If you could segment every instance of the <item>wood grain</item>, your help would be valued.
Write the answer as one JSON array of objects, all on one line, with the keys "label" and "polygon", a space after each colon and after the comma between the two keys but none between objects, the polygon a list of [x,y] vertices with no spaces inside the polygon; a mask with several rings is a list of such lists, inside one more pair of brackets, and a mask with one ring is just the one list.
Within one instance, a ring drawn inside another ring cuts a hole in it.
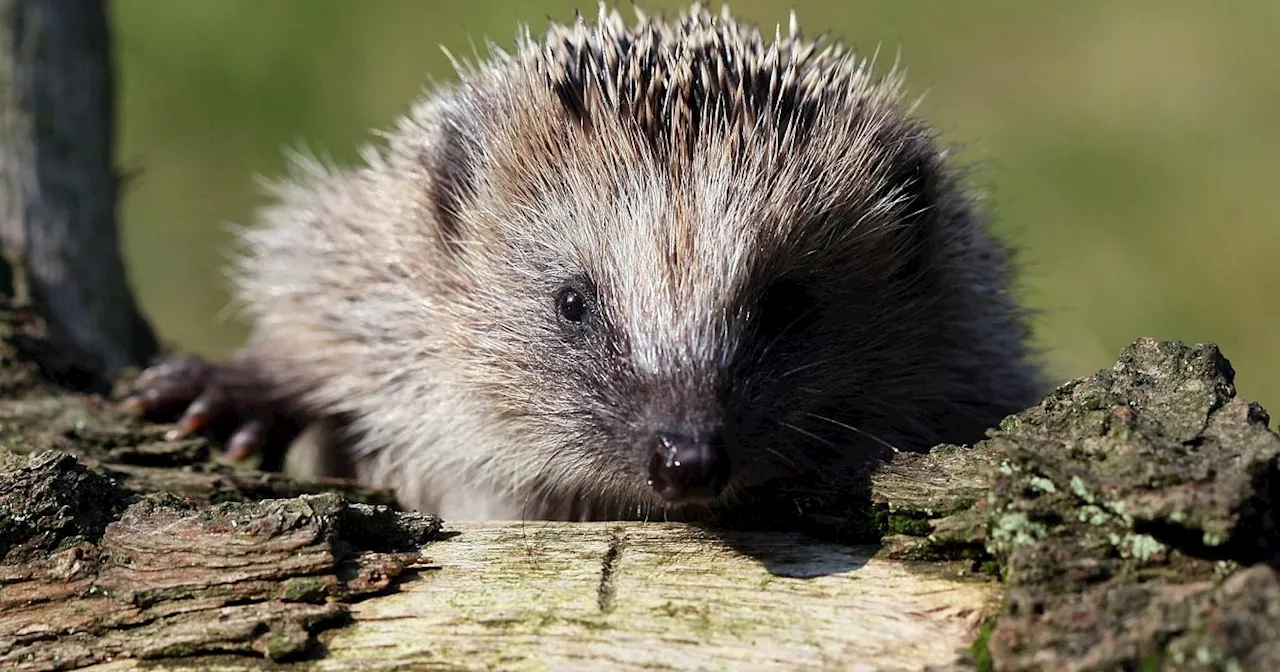
[{"label": "wood grain", "polygon": [[327,642],[332,656],[318,664],[319,669],[390,669],[402,664],[434,662],[474,669],[750,669],[914,669],[951,663],[973,640],[985,608],[997,597],[994,584],[924,575],[899,562],[876,559],[876,547],[819,543],[794,533],[714,533],[679,524],[536,524],[457,525],[463,535],[431,546],[428,555],[441,569],[403,587],[400,593],[353,606],[354,626],[333,633]]},{"label": "wood grain", "polygon": [[[296,664],[297,669],[332,670],[450,669],[587,670],[863,670],[952,669],[974,639],[978,625],[999,598],[998,584],[931,574],[911,564],[877,557],[877,547],[823,543],[792,533],[719,533],[681,524],[627,523],[473,523],[450,525],[460,535],[427,547],[430,569],[399,585],[399,592],[370,598],[350,606],[351,625],[320,635],[328,657]],[[218,670],[266,669],[265,659],[203,658],[199,663]],[[194,661],[147,661],[148,670],[189,669]],[[122,660],[89,668],[102,671],[135,669],[135,661]]]}]

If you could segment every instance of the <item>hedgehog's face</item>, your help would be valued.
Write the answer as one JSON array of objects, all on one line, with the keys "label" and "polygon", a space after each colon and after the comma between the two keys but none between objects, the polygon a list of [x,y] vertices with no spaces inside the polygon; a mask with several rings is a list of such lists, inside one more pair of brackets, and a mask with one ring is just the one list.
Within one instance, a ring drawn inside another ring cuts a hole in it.
[{"label": "hedgehog's face", "polygon": [[919,273],[920,231],[904,224],[910,198],[895,208],[867,196],[868,183],[826,184],[818,175],[833,168],[821,152],[773,170],[716,146],[682,164],[662,162],[613,138],[585,134],[565,123],[562,155],[507,149],[520,162],[496,166],[478,184],[461,231],[487,229],[485,246],[458,246],[458,262],[484,283],[468,287],[467,301],[477,308],[466,324],[484,324],[483,337],[470,337],[467,348],[485,353],[473,381],[487,393],[520,450],[521,486],[535,490],[538,515],[608,517],[728,501],[744,491],[793,478],[818,491],[823,483],[848,486],[847,470],[865,467],[905,435],[887,432],[881,420],[910,421],[915,400],[904,399],[896,383],[921,374],[923,342],[935,337],[928,316],[927,279]]},{"label": "hedgehog's face", "polygon": [[642,501],[665,507],[712,504],[728,492],[763,484],[777,476],[812,475],[814,468],[833,461],[842,445],[823,437],[832,428],[808,429],[818,417],[844,424],[820,413],[832,388],[822,366],[852,375],[851,362],[838,351],[856,349],[825,314],[834,308],[822,296],[824,288],[815,278],[749,277],[725,284],[707,274],[710,257],[683,266],[689,284],[682,290],[669,284],[672,268],[651,276],[652,268],[631,273],[616,265],[568,278],[560,288],[545,295],[557,333],[529,365],[546,384],[533,416],[548,408],[556,408],[553,432],[572,426],[571,441],[556,448],[612,483]]},{"label": "hedgehog's face", "polygon": [[[556,219],[554,212],[578,212],[582,225],[562,224],[559,235],[540,237],[536,248],[517,245],[503,256],[533,262],[510,279],[520,285],[521,302],[506,301],[500,319],[524,344],[503,363],[523,380],[500,391],[528,445],[539,447],[534,460],[556,489],[567,491],[582,511],[639,503],[644,508],[708,505],[773,481],[798,478],[817,491],[824,476],[832,484],[849,484],[844,472],[885,454],[884,436],[876,421],[888,404],[905,401],[884,389],[894,375],[911,376],[912,352],[928,337],[928,318],[902,314],[903,297],[885,301],[886,294],[917,289],[896,280],[896,238],[872,235],[847,252],[850,264],[808,266],[803,260],[824,256],[815,249],[785,246],[766,238],[771,208],[732,213],[710,207],[723,185],[691,179],[691,190],[704,195],[675,208],[680,195],[656,185],[634,192],[616,189],[611,202],[523,210],[544,222]],[[533,392],[517,400],[514,390]]]}]

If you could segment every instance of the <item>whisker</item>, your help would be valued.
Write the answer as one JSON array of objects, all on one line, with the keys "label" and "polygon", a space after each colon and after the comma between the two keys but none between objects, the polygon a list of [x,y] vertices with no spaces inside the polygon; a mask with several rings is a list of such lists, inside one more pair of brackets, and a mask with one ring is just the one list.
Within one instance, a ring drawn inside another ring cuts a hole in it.
[{"label": "whisker", "polygon": [[854,432],[869,438],[875,441],[879,444],[887,448],[896,454],[900,454],[902,451],[888,442],[863,429],[847,424],[831,418],[814,413],[806,413],[810,417],[827,422],[837,426]]},{"label": "whisker", "polygon": [[785,379],[800,372],[808,369],[826,365],[836,360],[838,358],[832,357],[814,362],[808,363],[795,367],[779,376],[779,379]]},{"label": "whisker", "polygon": [[765,450],[778,458],[787,466],[798,473],[801,470],[799,464],[774,448],[766,446]]},{"label": "whisker", "polygon": [[782,421],[778,421],[779,425],[786,427],[803,435],[823,443],[832,448],[838,448],[838,446],[833,442],[820,436],[805,430],[788,422]]}]

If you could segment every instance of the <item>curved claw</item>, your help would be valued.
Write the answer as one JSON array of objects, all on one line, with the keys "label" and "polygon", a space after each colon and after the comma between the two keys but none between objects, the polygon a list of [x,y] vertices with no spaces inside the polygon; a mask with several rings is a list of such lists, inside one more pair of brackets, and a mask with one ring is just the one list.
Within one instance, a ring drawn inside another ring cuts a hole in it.
[{"label": "curved claw", "polygon": [[182,356],[157,364],[141,373],[134,384],[135,393],[123,401],[125,407],[156,421],[177,423],[166,435],[166,439],[173,440],[201,433],[226,446],[220,460],[234,463],[256,456],[264,456],[264,464],[274,464],[301,429],[301,423],[281,408],[281,404],[264,392],[269,389],[258,379],[253,368],[231,364],[212,364],[196,356]]},{"label": "curved claw", "polygon": [[183,435],[190,435],[205,429],[220,417],[224,416],[232,411],[230,400],[226,394],[217,386],[210,386],[189,405],[178,423],[178,428]]},{"label": "curved claw", "polygon": [[180,357],[160,363],[143,371],[134,383],[135,393],[124,401],[126,407],[145,414],[150,417],[161,418],[171,416],[185,409],[205,391],[209,384],[211,366],[202,359],[191,357]]},{"label": "curved claw", "polygon": [[237,462],[260,453],[265,445],[269,426],[267,421],[262,418],[254,418],[241,425],[232,434],[223,457],[226,461]]}]

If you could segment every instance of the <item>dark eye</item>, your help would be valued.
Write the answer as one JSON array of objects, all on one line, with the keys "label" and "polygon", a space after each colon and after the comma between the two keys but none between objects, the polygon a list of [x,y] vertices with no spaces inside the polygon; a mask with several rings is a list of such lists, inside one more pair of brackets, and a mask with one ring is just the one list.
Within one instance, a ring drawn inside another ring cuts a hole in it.
[{"label": "dark eye", "polygon": [[798,331],[817,319],[819,307],[811,292],[802,284],[793,280],[783,280],[775,283],[767,290],[759,305],[759,325],[767,332],[779,335]]},{"label": "dark eye", "polygon": [[561,317],[569,322],[578,323],[584,319],[587,310],[586,299],[580,291],[571,287],[566,287],[559,292],[556,302],[557,309]]}]

